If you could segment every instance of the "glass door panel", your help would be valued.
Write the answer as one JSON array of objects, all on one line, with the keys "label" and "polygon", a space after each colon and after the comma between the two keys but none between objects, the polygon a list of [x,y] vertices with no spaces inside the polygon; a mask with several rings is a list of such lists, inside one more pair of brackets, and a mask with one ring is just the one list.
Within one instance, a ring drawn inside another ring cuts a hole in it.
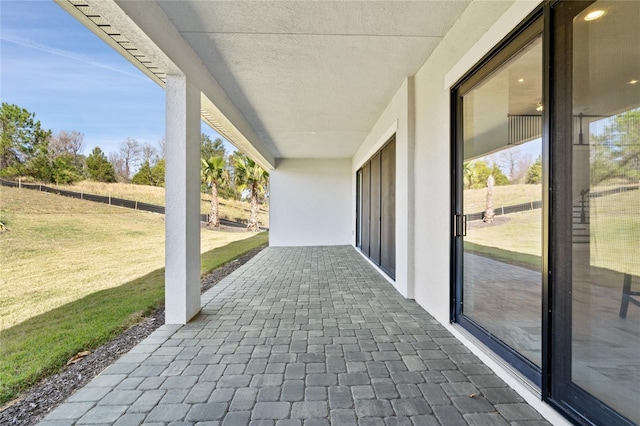
[{"label": "glass door panel", "polygon": [[572,192],[573,215],[572,238],[571,345],[571,381],[635,423],[640,422],[640,137],[640,2],[596,1],[573,19],[573,109]]},{"label": "glass door panel", "polygon": [[534,370],[541,366],[542,240],[542,36],[537,36],[528,42],[500,66],[462,95],[462,160],[463,164],[462,193],[463,214],[466,221],[466,234],[463,238],[462,263],[462,315],[498,344],[508,347],[511,352]]}]

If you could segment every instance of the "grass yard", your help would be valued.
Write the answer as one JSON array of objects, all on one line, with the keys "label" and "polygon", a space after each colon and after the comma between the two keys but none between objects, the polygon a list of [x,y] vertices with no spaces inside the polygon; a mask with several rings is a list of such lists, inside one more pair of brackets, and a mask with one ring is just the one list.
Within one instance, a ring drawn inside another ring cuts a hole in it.
[{"label": "grass yard", "polygon": [[[164,220],[162,215],[140,212],[33,191],[0,187],[0,219],[9,229],[0,234],[0,342],[0,405],[46,375],[56,371],[76,352],[95,348],[134,323],[143,315],[161,304],[164,296]],[[202,274],[209,271],[268,241],[267,233],[202,231]]]},{"label": "grass yard", "polygon": [[590,223],[592,231],[590,237],[590,251],[591,263],[596,266],[630,274],[640,277],[640,190],[617,194],[591,199],[590,206]]},{"label": "grass yard", "polygon": [[[494,224],[475,229],[468,225],[467,235],[464,239],[464,245],[465,251],[484,256],[502,262],[531,269],[537,271],[541,270],[542,239],[541,220],[541,209],[517,213],[498,217]],[[503,223],[497,221],[506,219],[507,221]]]},{"label": "grass yard", "polygon": [[[165,206],[165,189],[161,187],[156,187],[144,185],[137,185],[121,183],[105,183],[89,181],[82,181],[72,185],[50,185],[50,186],[70,191],[79,192],[104,196],[109,196],[157,205]],[[242,201],[221,199],[219,198],[221,218],[242,223],[246,223],[249,217],[250,211],[250,203]],[[259,218],[261,226],[265,227],[269,227],[269,215],[268,206],[263,205],[259,207]],[[210,194],[201,194],[201,213],[205,214],[209,212],[211,199]]]},{"label": "grass yard", "polygon": [[502,249],[494,247],[477,244],[471,242],[465,241],[464,247],[465,252],[475,254],[508,264],[521,267],[535,271],[541,271],[541,257]]},{"label": "grass yard", "polygon": [[[540,184],[514,184],[516,185],[494,186],[493,193],[493,206],[494,210],[498,210],[502,206],[508,206],[542,200],[542,190]],[[486,198],[487,188],[479,189],[464,189],[464,208],[465,214],[469,214],[481,212],[486,209]]]},{"label": "grass yard", "polygon": [[[2,281],[0,285],[0,329],[5,329],[32,317],[99,290],[116,287],[164,266],[164,216],[63,197],[31,190],[0,187],[0,221],[4,222],[9,230],[0,234],[0,256],[2,260]],[[205,252],[237,240],[248,238],[255,234],[244,232],[221,232],[202,229],[201,250]]]},{"label": "grass yard", "polygon": [[[640,191],[631,191],[623,193],[590,199],[590,265],[640,276]],[[510,263],[522,265],[540,265],[541,245],[541,209],[502,216],[509,219],[506,223],[472,229],[469,226],[465,240],[465,247],[470,251]]]},{"label": "grass yard", "polygon": [[505,223],[473,229],[469,226],[465,240],[482,246],[489,246],[512,252],[536,256],[541,256],[542,250],[541,241],[542,243],[542,211],[539,209],[500,216],[497,218],[505,218],[509,220]]}]

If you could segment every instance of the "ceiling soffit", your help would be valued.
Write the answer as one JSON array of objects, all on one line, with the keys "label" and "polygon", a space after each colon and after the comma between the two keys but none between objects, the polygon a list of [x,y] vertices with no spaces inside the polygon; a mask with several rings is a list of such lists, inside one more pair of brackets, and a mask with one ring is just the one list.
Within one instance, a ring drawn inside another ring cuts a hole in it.
[{"label": "ceiling soffit", "polygon": [[312,158],[316,157],[351,158],[406,77],[415,74],[469,3],[464,1],[413,1],[289,2],[278,1],[252,2],[190,2],[158,1],[160,7],[245,117],[262,141],[276,157]]},{"label": "ceiling soffit", "polygon": [[[415,74],[467,6],[469,1],[298,1],[294,2],[276,1],[250,2],[240,1],[117,1],[122,13],[114,19],[114,7],[88,0],[56,0],[142,70],[159,84],[164,85],[166,75],[174,65],[206,68],[216,86],[220,87],[225,109],[232,111],[232,116],[218,116],[221,112],[216,106],[220,99],[203,96],[203,119],[237,146],[252,142],[268,158],[351,158],[406,77]],[[161,17],[158,13],[166,15],[167,23],[175,29],[195,54],[189,66],[184,61],[189,55],[164,50],[163,46],[169,47],[166,34],[152,26]],[[136,46],[136,40],[118,26],[122,21],[136,23],[158,47],[148,52],[149,46]],[[238,132],[232,120],[240,120],[240,128],[249,132],[249,140]],[[108,19],[91,9],[110,10]],[[247,145],[249,152],[257,150]]]}]

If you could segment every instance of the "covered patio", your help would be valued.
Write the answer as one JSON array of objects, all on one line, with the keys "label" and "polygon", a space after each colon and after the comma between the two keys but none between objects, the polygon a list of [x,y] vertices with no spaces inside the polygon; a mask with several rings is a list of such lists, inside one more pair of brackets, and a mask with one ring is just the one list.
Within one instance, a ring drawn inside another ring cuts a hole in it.
[{"label": "covered patio", "polygon": [[42,425],[85,424],[122,424],[297,425],[541,425],[549,423],[456,338],[414,301],[405,298],[366,260],[351,246],[269,247],[202,296],[202,310],[188,325],[164,325],[45,418]]}]

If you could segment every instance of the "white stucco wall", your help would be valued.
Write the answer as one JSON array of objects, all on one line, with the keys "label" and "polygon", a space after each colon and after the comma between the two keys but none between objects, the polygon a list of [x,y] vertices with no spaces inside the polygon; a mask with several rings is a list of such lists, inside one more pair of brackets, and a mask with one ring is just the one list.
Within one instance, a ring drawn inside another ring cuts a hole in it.
[{"label": "white stucco wall", "polygon": [[415,237],[415,300],[443,324],[448,324],[450,312],[451,218],[451,190],[450,91],[455,82],[508,34],[536,7],[539,2],[518,0],[497,2],[473,1],[432,55],[416,74],[414,83],[415,107],[415,209],[416,215],[414,231]]},{"label": "white stucco wall", "polygon": [[347,159],[284,159],[278,161],[276,168],[270,172],[270,246],[304,246],[345,245],[352,244],[353,239],[350,219],[352,215],[351,172],[351,161]]},{"label": "white stucco wall", "polygon": [[414,147],[413,136],[413,77],[404,81],[358,150],[353,158],[351,172],[351,229],[355,236],[356,222],[356,172],[369,159],[395,134],[396,140],[396,274],[393,284],[402,295],[409,298],[413,298],[413,230],[413,151]]}]

